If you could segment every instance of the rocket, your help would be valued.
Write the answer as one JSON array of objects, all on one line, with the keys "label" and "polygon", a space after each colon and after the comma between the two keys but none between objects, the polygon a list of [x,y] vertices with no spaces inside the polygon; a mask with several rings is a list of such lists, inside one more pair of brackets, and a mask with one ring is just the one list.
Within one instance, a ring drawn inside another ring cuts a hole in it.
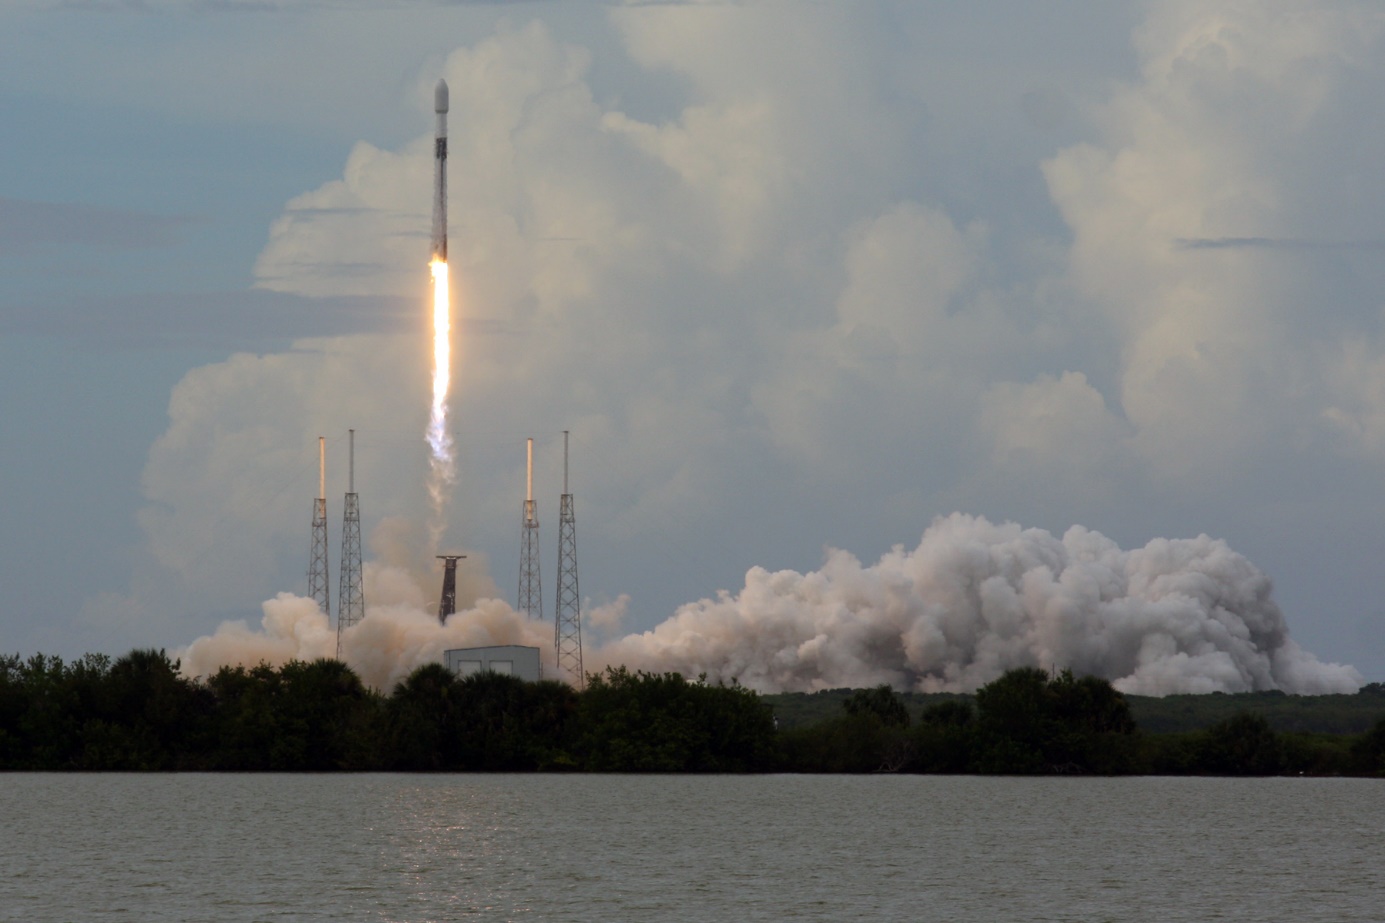
[{"label": "rocket", "polygon": [[435,112],[436,116],[434,188],[432,233],[432,259],[446,263],[447,257],[447,223],[446,212],[447,204],[446,181],[447,133],[446,121],[449,104],[449,93],[445,80],[440,79],[435,88]]}]

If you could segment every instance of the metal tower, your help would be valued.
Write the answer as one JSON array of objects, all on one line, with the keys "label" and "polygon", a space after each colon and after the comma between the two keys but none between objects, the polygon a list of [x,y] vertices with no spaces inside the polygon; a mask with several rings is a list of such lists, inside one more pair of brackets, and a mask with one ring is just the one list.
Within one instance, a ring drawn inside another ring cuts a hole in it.
[{"label": "metal tower", "polygon": [[464,555],[437,555],[436,557],[445,562],[445,567],[443,583],[438,615],[440,623],[445,624],[447,617],[455,613],[456,609],[456,565],[458,560],[467,557]]},{"label": "metal tower", "polygon": [[527,439],[527,490],[523,510],[521,559],[519,572],[518,609],[534,620],[543,620],[543,612],[540,572],[539,533],[539,523],[536,516],[536,506],[533,497],[533,438]]},{"label": "metal tower", "polygon": [[345,496],[345,501],[342,532],[342,545],[338,602],[337,655],[340,660],[342,632],[363,620],[365,611],[363,592],[362,563],[362,552],[358,496],[354,490],[354,429],[350,429],[349,434],[348,490]]},{"label": "metal tower", "polygon": [[583,671],[580,617],[580,602],[576,556],[575,516],[572,496],[568,491],[568,431],[564,431],[564,491],[561,497],[559,529],[558,575],[556,601],[555,637],[557,665],[560,673],[564,673],[579,689],[584,687],[585,675]]},{"label": "metal tower", "polygon": [[308,595],[316,600],[322,612],[330,617],[330,597],[328,567],[328,544],[325,491],[325,437],[319,437],[319,492],[314,504],[310,564],[308,572]]}]

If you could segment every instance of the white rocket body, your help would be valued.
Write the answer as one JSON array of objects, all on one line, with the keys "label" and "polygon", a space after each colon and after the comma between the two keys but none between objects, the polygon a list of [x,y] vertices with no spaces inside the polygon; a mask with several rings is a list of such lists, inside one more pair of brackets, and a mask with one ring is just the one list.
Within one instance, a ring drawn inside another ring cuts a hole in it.
[{"label": "white rocket body", "polygon": [[432,239],[432,258],[446,263],[447,257],[447,217],[446,168],[447,146],[447,114],[449,106],[449,95],[446,81],[440,79],[435,88],[435,110],[436,116],[434,189]]}]

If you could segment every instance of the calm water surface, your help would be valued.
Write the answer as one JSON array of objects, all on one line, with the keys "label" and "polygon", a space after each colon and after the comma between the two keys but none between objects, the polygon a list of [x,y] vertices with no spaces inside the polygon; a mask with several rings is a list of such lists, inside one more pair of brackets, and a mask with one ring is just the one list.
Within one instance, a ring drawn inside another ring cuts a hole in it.
[{"label": "calm water surface", "polygon": [[1379,921],[1385,917],[1385,782],[1369,780],[1072,779],[858,776],[659,777],[462,775],[15,775],[0,775],[0,920],[175,921],[725,920],[1152,921]]}]

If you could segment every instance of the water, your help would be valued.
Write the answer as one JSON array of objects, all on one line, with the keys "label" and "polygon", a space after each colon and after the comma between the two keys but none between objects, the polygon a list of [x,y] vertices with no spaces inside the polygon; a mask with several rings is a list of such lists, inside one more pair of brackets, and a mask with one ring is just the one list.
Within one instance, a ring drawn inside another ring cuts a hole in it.
[{"label": "water", "polygon": [[1179,921],[1366,921],[1385,917],[1385,781],[1307,779],[1044,779],[865,776],[791,776],[27,775],[0,775],[0,921],[265,921],[640,920]]}]

